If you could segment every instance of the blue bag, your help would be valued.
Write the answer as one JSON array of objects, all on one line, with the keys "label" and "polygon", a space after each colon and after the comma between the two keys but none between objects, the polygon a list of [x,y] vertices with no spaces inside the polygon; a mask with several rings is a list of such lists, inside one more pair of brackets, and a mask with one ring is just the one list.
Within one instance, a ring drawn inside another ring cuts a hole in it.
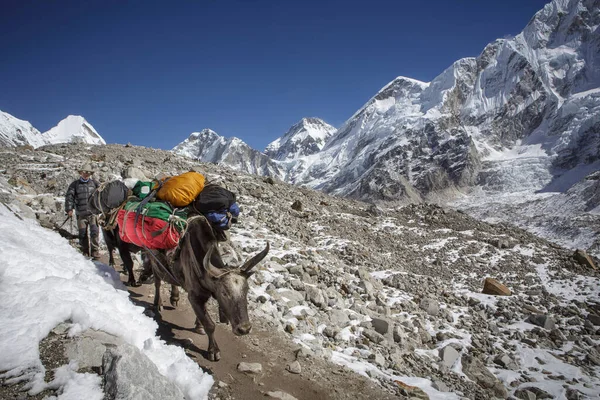
[{"label": "blue bag", "polygon": [[222,230],[228,230],[232,223],[236,223],[240,213],[239,207],[237,203],[233,203],[229,208],[221,211],[213,211],[205,213],[204,214],[207,219],[212,225],[215,229]]}]

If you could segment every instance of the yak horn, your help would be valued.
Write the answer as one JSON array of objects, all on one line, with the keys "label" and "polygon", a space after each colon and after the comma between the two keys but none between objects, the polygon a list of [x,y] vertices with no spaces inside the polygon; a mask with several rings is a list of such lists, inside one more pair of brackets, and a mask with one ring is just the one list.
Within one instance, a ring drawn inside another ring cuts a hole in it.
[{"label": "yak horn", "polygon": [[214,277],[219,277],[221,276],[223,271],[221,271],[213,266],[211,262],[211,260],[213,253],[215,249],[215,245],[211,245],[208,249],[204,257],[203,262],[203,267],[206,272],[211,276]]},{"label": "yak horn", "polygon": [[243,264],[240,268],[241,271],[247,273],[263,259],[268,254],[270,247],[269,242],[267,242],[267,244],[264,250],[259,253]]}]

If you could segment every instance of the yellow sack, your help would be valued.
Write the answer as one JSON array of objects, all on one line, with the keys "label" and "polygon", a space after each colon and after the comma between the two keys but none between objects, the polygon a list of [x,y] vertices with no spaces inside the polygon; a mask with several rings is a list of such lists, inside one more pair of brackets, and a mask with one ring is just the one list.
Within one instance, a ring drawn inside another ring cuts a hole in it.
[{"label": "yellow sack", "polygon": [[157,193],[157,198],[161,200],[169,202],[173,207],[184,207],[192,203],[204,188],[205,180],[204,176],[198,172],[190,171],[174,177],[171,177],[165,180]]}]

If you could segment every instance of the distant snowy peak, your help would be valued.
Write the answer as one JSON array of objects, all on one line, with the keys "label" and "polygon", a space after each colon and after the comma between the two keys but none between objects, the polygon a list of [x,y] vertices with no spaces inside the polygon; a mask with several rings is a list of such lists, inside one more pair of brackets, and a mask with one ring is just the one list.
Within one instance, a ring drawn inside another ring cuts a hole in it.
[{"label": "distant snowy peak", "polygon": [[185,140],[174,147],[172,151],[178,154],[191,158],[197,159],[201,161],[217,163],[220,152],[217,150],[227,145],[227,140],[223,137],[219,135],[214,131],[210,129],[204,129],[199,132],[194,132]]},{"label": "distant snowy peak", "polygon": [[203,129],[202,131],[193,133],[185,140],[173,148],[172,152],[203,162],[207,162],[226,165],[234,169],[248,173],[269,176],[283,177],[283,175],[278,165],[266,155],[254,149],[238,138],[234,137],[228,139],[219,135],[210,129]]},{"label": "distant snowy peak", "polygon": [[274,159],[283,161],[295,159],[299,157],[310,155],[319,152],[324,146],[327,141],[335,132],[336,128],[328,124],[324,121],[318,118],[304,118],[291,127],[283,137],[279,138],[268,145],[265,150],[265,154]]},{"label": "distant snowy peak", "polygon": [[30,145],[34,147],[38,147],[46,144],[42,134],[27,121],[21,120],[5,112],[0,111],[0,146],[13,147],[26,145]]},{"label": "distant snowy peak", "polygon": [[58,125],[52,128],[43,134],[47,142],[51,144],[64,143],[84,143],[98,145],[103,145],[107,143],[105,141],[90,123],[81,116],[70,115],[61,121],[60,121]]}]

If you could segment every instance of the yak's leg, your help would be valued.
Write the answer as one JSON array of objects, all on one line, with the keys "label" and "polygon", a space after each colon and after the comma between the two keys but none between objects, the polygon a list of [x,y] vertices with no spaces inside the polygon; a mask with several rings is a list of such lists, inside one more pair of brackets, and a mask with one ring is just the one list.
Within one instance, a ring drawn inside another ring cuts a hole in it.
[{"label": "yak's leg", "polygon": [[138,279],[139,284],[146,283],[150,283],[149,279],[152,278],[154,273],[152,268],[152,264],[149,260],[145,259],[144,262],[143,266],[143,270]]},{"label": "yak's leg", "polygon": [[133,286],[140,286],[136,282],[133,270],[133,261],[130,253],[128,249],[122,248],[123,247],[127,247],[125,243],[121,242],[121,243],[118,247],[118,251],[121,258],[123,262],[124,267],[128,274],[128,285]]},{"label": "yak's leg", "polygon": [[220,350],[214,337],[215,325],[207,311],[206,306],[208,299],[189,292],[188,297],[193,309],[198,319],[204,327],[208,336],[209,343],[208,346],[208,359],[212,361],[219,361],[220,357]]},{"label": "yak's leg", "polygon": [[115,263],[113,252],[113,249],[109,247],[108,246],[109,260],[109,266],[112,266],[114,269]]},{"label": "yak's leg", "polygon": [[197,334],[202,335],[206,335],[206,332],[199,319],[197,317],[195,320],[195,325],[194,330]]},{"label": "yak's leg", "polygon": [[154,277],[155,291],[154,305],[155,311],[158,315],[162,309],[162,302],[160,296],[160,291],[161,281],[155,273]]},{"label": "yak's leg", "polygon": [[170,302],[172,306],[176,308],[177,307],[180,296],[179,290],[178,286],[172,284],[171,287]]}]

